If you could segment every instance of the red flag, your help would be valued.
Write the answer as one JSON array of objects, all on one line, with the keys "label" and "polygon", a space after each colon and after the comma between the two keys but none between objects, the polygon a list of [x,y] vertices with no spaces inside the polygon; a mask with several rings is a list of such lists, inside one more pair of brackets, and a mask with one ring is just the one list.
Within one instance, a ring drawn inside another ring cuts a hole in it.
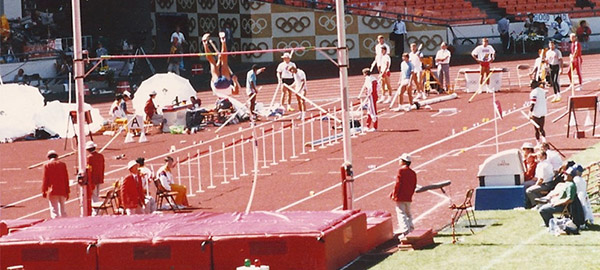
[{"label": "red flag", "polygon": [[502,110],[500,102],[497,99],[495,102],[495,109],[496,113],[500,116],[501,119],[503,119]]}]

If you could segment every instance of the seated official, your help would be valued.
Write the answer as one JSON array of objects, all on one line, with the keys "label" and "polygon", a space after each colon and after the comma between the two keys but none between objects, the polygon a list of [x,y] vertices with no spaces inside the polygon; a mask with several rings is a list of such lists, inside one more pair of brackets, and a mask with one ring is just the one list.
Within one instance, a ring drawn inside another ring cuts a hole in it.
[{"label": "seated official", "polygon": [[164,159],[165,165],[158,169],[157,174],[156,174],[159,179],[161,184],[165,190],[170,191],[174,191],[178,193],[175,198],[175,202],[179,208],[185,208],[189,205],[186,193],[187,193],[187,188],[182,185],[175,184],[174,178],[170,170],[174,167],[174,161],[172,157],[168,156]]}]

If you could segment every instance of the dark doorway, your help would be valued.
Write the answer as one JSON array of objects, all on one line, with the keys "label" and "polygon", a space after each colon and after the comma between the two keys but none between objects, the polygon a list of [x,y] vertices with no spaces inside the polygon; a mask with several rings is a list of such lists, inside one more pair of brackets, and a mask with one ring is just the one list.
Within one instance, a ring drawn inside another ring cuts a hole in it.
[{"label": "dark doorway", "polygon": [[171,45],[170,40],[171,35],[175,30],[176,26],[180,26],[180,29],[185,36],[186,40],[189,38],[188,29],[188,21],[187,14],[181,13],[156,13],[156,53],[169,53]]}]

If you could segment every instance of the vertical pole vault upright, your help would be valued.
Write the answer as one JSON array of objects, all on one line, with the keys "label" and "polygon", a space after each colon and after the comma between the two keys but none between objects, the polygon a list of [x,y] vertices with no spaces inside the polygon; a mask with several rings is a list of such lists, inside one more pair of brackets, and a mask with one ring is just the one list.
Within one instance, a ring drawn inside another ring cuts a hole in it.
[{"label": "vertical pole vault upright", "polygon": [[89,187],[87,183],[88,178],[86,173],[87,163],[86,165],[85,146],[85,132],[83,123],[85,123],[84,114],[84,84],[83,80],[85,72],[82,51],[81,28],[80,5],[80,0],[72,0],[73,39],[74,53],[74,61],[73,65],[74,69],[75,86],[76,94],[77,112],[78,134],[77,138],[78,146],[78,179],[82,179],[84,180],[79,182],[82,184],[80,189],[82,196],[82,216],[89,216],[91,213],[91,202],[87,190]]},{"label": "vertical pole vault upright", "polygon": [[340,81],[340,87],[342,115],[343,139],[343,143],[344,163],[341,170],[342,178],[343,210],[348,210],[353,208],[353,182],[352,159],[352,155],[349,120],[348,75],[348,51],[346,45],[345,17],[343,0],[336,0],[336,11],[337,31],[338,45],[337,52]]}]

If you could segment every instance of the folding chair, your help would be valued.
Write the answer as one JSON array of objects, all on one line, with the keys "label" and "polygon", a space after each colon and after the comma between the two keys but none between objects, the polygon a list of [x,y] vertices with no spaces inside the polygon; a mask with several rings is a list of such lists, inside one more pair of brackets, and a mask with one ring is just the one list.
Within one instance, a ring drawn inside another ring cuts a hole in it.
[{"label": "folding chair", "polygon": [[[530,79],[530,65],[526,64],[520,64],[516,66],[518,83],[519,85],[519,89],[522,85],[521,80],[522,77],[525,77],[529,78],[529,80],[526,81],[526,85],[528,85]],[[525,70],[526,72],[527,73],[523,74],[520,72],[522,71]]]},{"label": "folding chair", "polygon": [[161,183],[159,179],[154,179],[153,181],[155,185],[156,189],[156,194],[157,208],[162,210],[163,200],[167,202],[172,211],[176,212],[179,210],[176,206],[175,200],[174,198],[178,193],[173,191],[169,191],[164,188]]},{"label": "folding chair", "polygon": [[116,193],[114,189],[107,191],[106,195],[102,196],[104,200],[100,202],[93,202],[92,205],[92,209],[100,216],[103,210],[107,215],[108,213],[108,209],[111,209],[113,214],[115,214],[116,213],[113,202],[116,200]]},{"label": "folding chair", "polygon": [[[455,211],[452,217],[452,221],[451,225],[452,227],[452,231],[453,243],[457,242],[456,241],[455,234],[455,225],[458,220],[464,211],[466,213],[469,223],[469,229],[474,235],[474,231],[472,229],[473,224],[477,225],[472,203],[472,197],[475,189],[469,189],[466,194],[463,203],[459,205],[453,204],[449,208]],[[471,222],[471,214],[473,217],[473,223]]]}]

